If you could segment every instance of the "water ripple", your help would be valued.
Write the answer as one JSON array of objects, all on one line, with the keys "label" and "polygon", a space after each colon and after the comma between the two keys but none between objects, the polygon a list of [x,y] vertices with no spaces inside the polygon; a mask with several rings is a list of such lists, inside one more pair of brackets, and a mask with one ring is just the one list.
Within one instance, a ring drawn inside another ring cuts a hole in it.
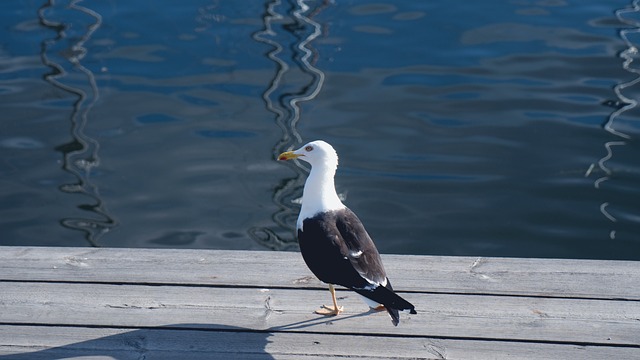
[{"label": "water ripple", "polygon": [[[630,35],[636,34],[640,33],[640,23],[627,17],[627,15],[637,15],[640,11],[640,0],[634,0],[631,5],[622,9],[618,9],[615,13],[616,17],[620,22],[631,26],[631,28],[623,29],[619,31],[619,35],[624,42],[626,47],[619,55],[623,60],[622,68],[635,76],[632,80],[617,84],[614,88],[614,92],[618,100],[616,103],[616,110],[612,112],[603,126],[604,130],[618,138],[617,140],[608,141],[604,145],[606,153],[597,163],[592,163],[585,173],[585,177],[589,177],[597,165],[597,167],[604,172],[604,176],[597,178],[594,182],[595,189],[601,189],[603,183],[611,179],[613,172],[612,168],[607,164],[614,156],[614,147],[627,146],[627,141],[632,139],[630,135],[621,131],[616,128],[616,120],[620,118],[622,114],[637,107],[638,101],[623,94],[625,90],[636,85],[640,82],[640,70],[632,67],[632,63],[638,55],[638,49],[630,39]],[[600,211],[611,223],[615,223],[619,220],[607,210],[610,204],[609,202],[603,202],[600,207]],[[615,239],[616,234],[616,230],[612,229],[609,235],[611,239]]]},{"label": "water ripple", "polygon": [[[41,25],[56,32],[56,38],[43,41],[41,48],[41,61],[53,71],[44,76],[45,80],[54,86],[77,97],[70,115],[72,140],[55,148],[63,154],[63,169],[73,175],[77,182],[60,185],[60,190],[69,194],[80,194],[89,198],[91,203],[78,205],[79,208],[93,214],[88,218],[64,218],[60,220],[61,225],[67,228],[85,232],[86,240],[93,246],[99,246],[100,237],[118,224],[108,212],[105,207],[98,188],[90,179],[90,174],[100,163],[99,153],[100,143],[85,134],[89,113],[100,97],[94,74],[81,63],[87,54],[85,44],[100,27],[102,23],[101,15],[90,9],[79,5],[81,0],[62,2],[50,0],[38,10],[38,15]],[[82,18],[86,15],[88,19]]]},{"label": "water ripple", "polygon": [[[282,136],[273,149],[274,158],[281,152],[303,142],[297,128],[301,115],[300,103],[314,99],[322,89],[325,77],[324,73],[313,65],[319,56],[309,44],[322,34],[322,26],[312,19],[328,6],[330,2],[324,2],[312,8],[302,0],[291,1],[289,9],[282,9],[283,3],[279,0],[274,0],[268,4],[263,18],[264,28],[253,35],[254,40],[270,45],[274,48],[266,56],[276,64],[276,70],[270,85],[262,95],[268,110],[275,114],[277,124],[282,131]],[[272,216],[278,229],[258,227],[251,228],[248,233],[257,242],[267,247],[279,250],[295,248],[297,244],[291,230],[296,214],[296,194],[300,194],[308,170],[297,163],[291,163],[291,167],[295,172],[295,176],[285,180],[274,190],[273,201],[279,209]]]}]

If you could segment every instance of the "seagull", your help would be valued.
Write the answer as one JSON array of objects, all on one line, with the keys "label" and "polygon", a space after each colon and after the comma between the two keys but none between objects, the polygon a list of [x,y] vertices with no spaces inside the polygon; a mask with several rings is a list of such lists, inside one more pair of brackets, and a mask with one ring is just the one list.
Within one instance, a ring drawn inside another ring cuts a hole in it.
[{"label": "seagull", "polygon": [[363,296],[370,308],[379,311],[386,309],[391,317],[393,325],[397,326],[400,320],[399,311],[408,310],[412,315],[417,313],[413,305],[395,293],[384,269],[380,255],[374,243],[356,214],[342,203],[335,190],[334,179],[338,164],[338,156],[333,147],[325,141],[317,140],[308,143],[297,150],[284,152],[277,157],[280,161],[296,159],[303,160],[312,166],[304,187],[301,210],[296,225],[298,239],[302,256],[308,267],[317,278],[329,285],[333,306],[324,306],[315,312],[326,316],[339,314],[345,309],[337,304],[334,285],[341,285]]}]

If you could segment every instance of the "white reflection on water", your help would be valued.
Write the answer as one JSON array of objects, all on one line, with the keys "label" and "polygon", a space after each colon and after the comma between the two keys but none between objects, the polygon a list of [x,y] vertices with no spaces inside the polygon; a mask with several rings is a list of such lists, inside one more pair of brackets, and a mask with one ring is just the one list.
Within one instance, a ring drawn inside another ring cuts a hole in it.
[{"label": "white reflection on water", "polygon": [[[322,25],[312,19],[331,3],[325,1],[311,9],[303,0],[291,1],[288,10],[282,9],[284,4],[279,0],[275,0],[267,4],[265,13],[263,17],[264,29],[255,33],[252,37],[257,41],[270,45],[274,48],[266,56],[276,64],[276,70],[270,85],[262,95],[267,109],[276,115],[276,122],[282,131],[282,136],[273,149],[274,156],[303,142],[302,138],[297,129],[297,125],[301,117],[300,103],[314,99],[320,92],[323,86],[325,77],[324,73],[313,65],[318,57],[317,52],[310,46],[311,42],[322,34]],[[300,194],[308,170],[297,163],[292,163],[291,167],[295,172],[295,176],[282,181],[273,194],[273,202],[279,207],[272,217],[277,229],[258,227],[249,229],[250,236],[257,242],[269,248],[283,250],[297,247],[291,224],[297,213],[296,197]],[[293,84],[283,81],[285,75],[290,79],[296,79]]]},{"label": "white reflection on water", "polygon": [[[631,25],[633,28],[620,30],[619,35],[626,45],[626,49],[620,53],[620,57],[624,60],[623,65],[623,69],[635,75],[632,80],[618,84],[614,87],[614,91],[618,99],[618,107],[608,118],[603,127],[606,131],[619,138],[627,140],[631,139],[631,136],[615,128],[615,121],[624,113],[636,107],[638,103],[636,100],[628,97],[623,94],[624,90],[633,86],[640,82],[640,70],[633,68],[632,65],[634,58],[638,56],[638,49],[629,38],[629,35],[640,33],[640,23],[627,17],[630,14],[637,14],[640,10],[640,0],[635,0],[630,6],[616,10],[615,14],[619,21],[625,24]],[[607,164],[614,156],[614,147],[624,146],[628,143],[623,140],[607,141],[604,145],[607,154],[596,163],[598,167],[604,172],[604,175],[593,182],[596,189],[600,189],[603,183],[611,178],[613,171]],[[618,219],[607,210],[610,204],[609,202],[603,202],[600,207],[601,213],[614,224]],[[584,177],[590,176],[596,165],[596,164],[591,164]],[[616,229],[610,230],[610,238],[615,239],[616,233]]]},{"label": "white reflection on water", "polygon": [[263,17],[265,27],[264,30],[258,32],[253,35],[254,40],[273,46],[274,49],[267,54],[268,58],[276,63],[277,69],[274,77],[268,89],[264,92],[262,96],[266,104],[268,110],[276,114],[276,121],[282,130],[283,134],[282,141],[286,143],[290,141],[289,134],[294,137],[297,141],[301,141],[296,129],[291,126],[287,126],[285,122],[285,111],[278,106],[274,106],[273,95],[279,88],[284,75],[289,69],[289,64],[278,55],[285,49],[278,41],[271,39],[276,37],[277,33],[274,29],[273,24],[282,21],[284,17],[276,11],[276,7],[281,5],[281,1],[277,0],[268,4],[266,13]]}]

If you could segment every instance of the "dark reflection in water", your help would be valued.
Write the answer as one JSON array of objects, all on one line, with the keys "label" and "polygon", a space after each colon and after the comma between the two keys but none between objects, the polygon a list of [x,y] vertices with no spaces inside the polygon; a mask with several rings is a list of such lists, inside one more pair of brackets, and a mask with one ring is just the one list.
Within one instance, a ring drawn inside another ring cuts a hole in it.
[{"label": "dark reflection in water", "polygon": [[[297,125],[301,117],[300,103],[314,99],[321,90],[324,82],[324,73],[313,65],[319,56],[311,46],[311,42],[322,34],[322,26],[312,19],[331,4],[326,1],[310,7],[302,0],[284,2],[276,0],[266,4],[266,11],[263,17],[264,29],[254,34],[253,38],[257,41],[265,43],[274,48],[267,55],[276,65],[276,72],[270,85],[262,95],[268,110],[275,114],[277,123],[283,135],[273,149],[274,158],[281,152],[303,142],[302,138],[297,129]],[[298,201],[308,170],[297,163],[292,162],[289,166],[296,172],[294,177],[283,179],[274,192],[273,199],[279,210],[272,215],[276,228],[255,227],[249,229],[250,236],[260,244],[275,250],[297,249],[297,242],[291,226],[297,216]]]},{"label": "dark reflection in water", "polygon": [[43,78],[57,88],[76,96],[70,117],[72,140],[54,148],[63,154],[63,169],[75,177],[75,182],[61,185],[60,190],[68,194],[77,194],[89,201],[77,207],[87,213],[87,218],[61,218],[62,226],[75,230],[84,231],[86,239],[91,246],[99,246],[101,236],[118,224],[108,212],[100,195],[98,187],[91,181],[91,174],[100,164],[99,152],[100,144],[94,139],[85,134],[85,128],[89,119],[89,114],[99,97],[99,93],[94,74],[81,63],[87,53],[85,44],[100,27],[102,23],[102,16],[90,9],[79,5],[80,0],[64,1],[55,1],[51,0],[39,9],[38,13],[40,24],[56,32],[56,38],[43,41],[41,55],[42,63],[50,68],[51,72]]}]

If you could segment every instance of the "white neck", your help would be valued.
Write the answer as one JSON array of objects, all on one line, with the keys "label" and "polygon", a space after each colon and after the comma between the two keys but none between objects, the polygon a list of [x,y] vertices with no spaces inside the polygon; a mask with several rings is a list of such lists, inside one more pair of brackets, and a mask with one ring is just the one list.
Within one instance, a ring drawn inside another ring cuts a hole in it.
[{"label": "white neck", "polygon": [[302,206],[297,223],[297,228],[302,229],[302,223],[304,219],[311,217],[321,212],[342,209],[346,207],[340,200],[336,192],[334,182],[334,177],[336,170],[336,166],[328,164],[318,164],[313,167],[306,181],[304,188],[302,202]]}]

